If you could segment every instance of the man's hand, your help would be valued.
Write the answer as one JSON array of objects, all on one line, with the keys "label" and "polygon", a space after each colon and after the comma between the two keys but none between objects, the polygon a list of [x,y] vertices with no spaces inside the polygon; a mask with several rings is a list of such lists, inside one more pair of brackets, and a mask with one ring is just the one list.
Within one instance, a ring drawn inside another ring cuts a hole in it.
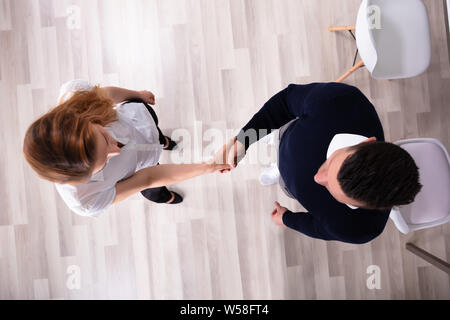
[{"label": "man's hand", "polygon": [[282,218],[284,213],[288,210],[287,208],[283,207],[277,202],[275,202],[275,209],[272,211],[271,216],[272,219],[275,224],[279,226],[287,228],[287,227],[283,222]]},{"label": "man's hand", "polygon": [[145,91],[146,90],[142,91],[138,91],[139,95],[139,98],[145,102],[151,105],[154,105],[155,103],[155,97],[153,93],[149,91]]},{"label": "man's hand", "polygon": [[228,172],[232,169],[236,168],[239,162],[245,155],[245,150],[244,145],[240,142],[234,137],[227,142],[216,154],[214,158],[216,163],[223,163],[230,164],[232,168],[219,171],[222,173]]}]

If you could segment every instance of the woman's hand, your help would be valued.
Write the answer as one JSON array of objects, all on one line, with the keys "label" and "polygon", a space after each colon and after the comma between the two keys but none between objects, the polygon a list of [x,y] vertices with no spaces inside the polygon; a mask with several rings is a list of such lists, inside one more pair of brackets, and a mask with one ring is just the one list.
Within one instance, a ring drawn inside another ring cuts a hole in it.
[{"label": "woman's hand", "polygon": [[224,170],[231,170],[231,165],[227,164],[220,164],[212,162],[205,163],[206,167],[207,165],[207,173],[220,172],[221,172]]},{"label": "woman's hand", "polygon": [[151,105],[154,105],[155,103],[155,97],[153,93],[149,91],[145,91],[146,90],[142,91],[138,91],[139,97],[142,100],[147,103]]}]

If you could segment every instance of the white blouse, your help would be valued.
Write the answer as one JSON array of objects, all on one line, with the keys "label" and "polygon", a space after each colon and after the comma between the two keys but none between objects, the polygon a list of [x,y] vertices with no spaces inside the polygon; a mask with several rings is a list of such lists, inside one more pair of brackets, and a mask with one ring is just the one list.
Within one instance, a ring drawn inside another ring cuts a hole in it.
[{"label": "white blouse", "polygon": [[[104,168],[92,176],[88,183],[76,185],[54,183],[59,194],[70,209],[74,212],[82,216],[97,217],[108,209],[115,197],[116,191],[115,187],[116,183],[131,176],[137,171],[157,164],[163,147],[159,141],[159,133],[153,119],[143,103],[130,103],[126,104],[117,104],[114,108],[117,112],[118,120],[104,127],[113,138],[125,145],[121,150],[120,154],[110,158]],[[84,80],[72,80],[62,85],[58,99],[58,103],[65,101],[76,91],[93,89],[93,85]]]}]

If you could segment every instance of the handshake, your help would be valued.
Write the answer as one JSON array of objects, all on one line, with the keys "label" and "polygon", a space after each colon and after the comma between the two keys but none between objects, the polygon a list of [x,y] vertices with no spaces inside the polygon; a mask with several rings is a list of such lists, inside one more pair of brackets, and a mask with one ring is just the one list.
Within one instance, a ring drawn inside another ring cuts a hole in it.
[{"label": "handshake", "polygon": [[218,150],[212,159],[209,163],[216,168],[213,170],[222,173],[230,172],[232,169],[236,168],[239,162],[245,155],[245,149],[244,145],[240,142],[235,137],[230,140]]},{"label": "handshake", "polygon": [[[240,142],[235,137],[230,140],[218,150],[209,164],[215,168],[211,171],[223,173],[229,172],[236,167],[240,161],[245,155],[245,149],[244,145]],[[280,205],[280,203],[276,201],[274,204],[274,209],[271,213],[271,217],[273,222],[278,226],[286,228],[286,226],[283,222],[282,218],[284,214],[288,209]]]}]

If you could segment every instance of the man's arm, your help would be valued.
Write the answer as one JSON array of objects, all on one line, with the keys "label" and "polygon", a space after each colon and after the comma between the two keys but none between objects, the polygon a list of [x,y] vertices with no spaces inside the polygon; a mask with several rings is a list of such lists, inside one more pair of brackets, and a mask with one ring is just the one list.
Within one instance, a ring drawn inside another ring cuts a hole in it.
[{"label": "man's arm", "polygon": [[[216,158],[220,161],[226,161],[234,167],[236,167],[239,161],[244,157],[246,152],[250,145],[258,141],[273,130],[281,127],[297,117],[301,118],[305,114],[305,110],[309,102],[308,98],[315,89],[320,86],[324,87],[327,84],[319,83],[312,83],[305,85],[296,85],[292,84],[275,95],[268,101],[264,105],[240,131],[237,136],[233,138],[216,153]],[[230,170],[223,170],[225,172]]]},{"label": "man's arm", "polygon": [[266,135],[271,133],[272,129],[278,129],[282,126],[295,118],[295,115],[291,113],[288,107],[287,100],[288,87],[275,95],[264,104],[263,106],[240,131],[237,136],[237,141],[241,143],[245,148],[245,152],[249,147],[250,145],[258,141]]},{"label": "man's arm", "polygon": [[293,229],[306,235],[310,237],[315,238],[326,240],[332,240],[335,238],[331,235],[324,229],[319,221],[313,217],[313,215],[307,212],[302,212],[294,213],[285,207],[281,206],[277,201],[274,203],[275,207],[271,214],[272,221],[277,225],[283,227],[287,227]]},{"label": "man's arm", "polygon": [[[271,132],[272,129],[277,129],[291,120],[295,118],[295,116],[289,112],[287,105],[287,93],[288,87],[272,97],[269,101],[265,103],[261,110],[253,116],[253,117],[241,130],[238,135],[229,141],[219,150],[217,152],[215,156],[217,163],[230,163],[234,169],[244,156],[249,146]],[[229,168],[220,172],[222,173],[230,171]]]},{"label": "man's arm", "polygon": [[325,240],[336,240],[332,235],[328,233],[318,220],[313,217],[313,215],[307,212],[299,212],[295,213],[288,210],[282,215],[282,221],[284,225],[288,227],[304,234],[310,237]]},{"label": "man's arm", "polygon": [[[300,212],[294,213],[281,206],[279,210],[277,207],[277,213],[272,213],[273,218],[275,223],[295,230],[313,238],[325,240],[332,240],[355,244],[363,244],[369,242],[379,235],[384,230],[385,222],[381,216],[381,223],[379,218],[375,216],[372,220],[364,218],[364,222],[360,223],[355,222],[353,218],[351,222],[339,220],[329,221],[330,225],[328,225],[322,221],[318,220],[313,214],[306,212]],[[281,216],[279,213],[281,210]]]}]

